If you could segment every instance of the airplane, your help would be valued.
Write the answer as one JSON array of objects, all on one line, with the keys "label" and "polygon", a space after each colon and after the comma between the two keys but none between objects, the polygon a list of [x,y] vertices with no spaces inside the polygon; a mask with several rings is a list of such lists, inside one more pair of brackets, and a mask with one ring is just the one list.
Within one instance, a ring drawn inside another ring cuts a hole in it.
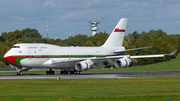
[{"label": "airplane", "polygon": [[174,55],[176,51],[176,50],[169,54],[146,55],[137,56],[123,55],[122,55],[124,52],[138,50],[142,49],[151,48],[152,47],[145,47],[126,50],[122,45],[126,28],[128,18],[121,18],[120,20],[106,41],[102,46],[96,47],[63,47],[49,44],[39,43],[22,43],[16,44],[4,55],[4,59],[11,65],[11,67],[16,69],[17,71],[17,75],[21,75],[23,71],[27,71],[32,68],[46,68],[50,70],[45,72],[48,75],[54,75],[54,73],[53,69],[61,69],[60,74],[81,74],[83,70],[84,71],[91,69],[99,68],[103,68],[106,67],[105,63],[113,64],[118,68],[125,68],[130,66],[132,62],[137,62],[136,58],[142,58],[159,57],[163,57],[167,55]]}]

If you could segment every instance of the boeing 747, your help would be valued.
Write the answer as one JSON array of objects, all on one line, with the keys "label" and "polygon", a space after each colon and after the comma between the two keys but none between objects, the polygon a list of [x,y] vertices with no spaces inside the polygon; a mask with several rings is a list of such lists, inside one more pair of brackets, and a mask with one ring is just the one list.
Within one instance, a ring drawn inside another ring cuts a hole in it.
[{"label": "boeing 747", "polygon": [[172,55],[177,51],[175,51],[170,54],[145,55],[138,56],[122,55],[124,52],[142,49],[149,48],[151,47],[147,47],[132,49],[126,50],[122,45],[126,28],[127,22],[127,18],[122,18],[118,23],[106,41],[102,46],[98,47],[63,47],[49,44],[37,43],[25,43],[15,44],[4,56],[4,58],[10,65],[11,63],[11,67],[16,69],[18,75],[22,75],[22,71],[26,71],[32,68],[47,68],[50,70],[45,72],[48,75],[53,75],[54,73],[53,69],[61,69],[60,74],[72,74],[76,73],[80,74],[83,70],[84,71],[95,68],[101,68],[106,67],[105,62],[107,62],[116,66],[114,67],[121,68],[125,68],[131,65],[132,62],[136,62],[136,58],[142,58],[159,57],[163,57],[166,55]]}]

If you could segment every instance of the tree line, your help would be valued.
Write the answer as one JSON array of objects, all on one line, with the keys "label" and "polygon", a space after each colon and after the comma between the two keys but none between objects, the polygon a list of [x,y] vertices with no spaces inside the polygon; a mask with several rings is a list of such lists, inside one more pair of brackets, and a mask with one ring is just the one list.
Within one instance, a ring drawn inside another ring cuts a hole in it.
[{"label": "tree line", "polygon": [[[178,34],[169,35],[165,32],[163,30],[159,29],[160,30],[151,30],[148,32],[142,31],[144,32],[138,33],[139,32],[135,31],[132,33],[130,33],[124,37],[123,46],[127,49],[138,48],[140,47],[153,46],[152,48],[135,51],[127,52],[124,54],[134,55],[138,55],[157,54],[168,54],[172,52],[174,50],[178,50],[178,52],[173,56],[169,56],[162,58],[152,58],[138,59],[138,62],[133,64],[134,65],[143,65],[161,62],[163,61],[167,61],[171,59],[176,57],[180,50],[180,35]],[[44,43],[57,45],[62,46],[99,46],[103,45],[107,38],[109,37],[108,33],[104,32],[97,33],[95,36],[90,36],[79,34],[74,36],[70,36],[66,39],[62,40],[63,39],[56,39],[56,40],[48,38],[42,38],[42,35],[35,29],[25,28],[27,29],[20,30],[16,30],[12,32],[2,32],[0,38],[0,67],[6,66],[5,65],[5,61],[3,58],[4,55],[14,44],[19,43]]]}]

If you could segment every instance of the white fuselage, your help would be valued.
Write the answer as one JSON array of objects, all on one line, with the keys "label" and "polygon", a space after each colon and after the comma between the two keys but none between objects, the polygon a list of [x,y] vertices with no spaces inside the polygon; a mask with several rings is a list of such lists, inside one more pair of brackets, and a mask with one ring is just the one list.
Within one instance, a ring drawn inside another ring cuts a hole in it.
[{"label": "white fuselage", "polygon": [[[18,47],[11,48],[4,56],[6,60],[8,60],[10,64],[23,67],[28,67],[39,68],[37,67],[44,68],[71,68],[75,66],[75,63],[80,61],[85,60],[89,58],[99,58],[104,57],[117,55],[113,53],[116,50],[125,50],[125,48],[123,47],[62,47],[54,45],[38,43],[24,43],[20,44],[13,45]],[[47,64],[47,62],[50,60],[56,60],[60,62],[60,64]],[[9,61],[10,59],[12,61]],[[46,63],[46,66],[45,64]]]}]

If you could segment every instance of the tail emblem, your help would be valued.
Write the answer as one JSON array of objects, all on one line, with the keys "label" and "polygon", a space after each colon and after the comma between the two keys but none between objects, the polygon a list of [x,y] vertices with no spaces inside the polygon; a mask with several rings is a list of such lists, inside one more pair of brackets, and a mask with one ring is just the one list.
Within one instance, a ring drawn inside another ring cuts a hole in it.
[{"label": "tail emblem", "polygon": [[125,32],[125,29],[123,29],[115,28],[114,32]]}]

